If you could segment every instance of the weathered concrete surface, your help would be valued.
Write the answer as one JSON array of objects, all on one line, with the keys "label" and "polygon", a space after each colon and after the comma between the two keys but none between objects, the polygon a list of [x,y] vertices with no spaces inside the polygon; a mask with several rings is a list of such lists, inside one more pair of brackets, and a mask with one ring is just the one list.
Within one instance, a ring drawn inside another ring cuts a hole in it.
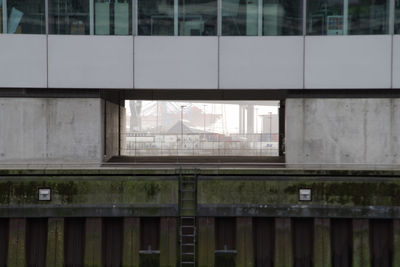
[{"label": "weathered concrete surface", "polygon": [[346,164],[346,168],[350,168],[349,164],[368,164],[372,165],[389,164],[400,165],[400,99],[385,99],[286,99],[286,163],[295,166],[295,164]]},{"label": "weathered concrete surface", "polygon": [[199,217],[198,220],[198,267],[214,267],[215,261],[215,217]]},{"label": "weathered concrete surface", "polygon": [[106,156],[105,161],[113,156],[118,156],[120,147],[120,109],[119,105],[113,103],[108,101],[104,101],[103,106],[104,106],[105,116],[106,116],[105,123],[106,134],[105,139],[106,146],[104,155]]},{"label": "weathered concrete surface", "polygon": [[86,221],[85,251],[84,254],[84,265],[92,267],[102,267],[102,218],[87,218]]},{"label": "weathered concrete surface", "polygon": [[160,220],[160,267],[173,267],[177,266],[177,219],[174,217],[162,217]]},{"label": "weathered concrete surface", "polygon": [[101,124],[102,126],[101,114],[100,99],[89,98],[85,99],[50,98],[0,98],[0,163],[58,163],[62,162],[99,163],[102,159]]},{"label": "weathered concrete surface", "polygon": [[9,239],[8,256],[8,260],[7,267],[26,267],[26,254],[25,250],[26,246],[26,219],[10,219],[9,224]]},{"label": "weathered concrete surface", "polygon": [[293,258],[292,239],[292,235],[291,218],[275,218],[275,256],[274,267],[293,267]]},{"label": "weathered concrete surface", "polygon": [[369,220],[362,220],[354,219],[353,222],[353,267],[371,267],[370,245],[369,236]]},{"label": "weathered concrete surface", "polygon": [[48,221],[47,247],[46,260],[46,266],[63,267],[64,265],[64,218],[49,218]]},{"label": "weathered concrete surface", "polygon": [[314,221],[314,267],[331,267],[332,261],[331,254],[330,223],[330,219],[315,218]]},{"label": "weathered concrete surface", "polygon": [[123,238],[123,252],[122,267],[139,267],[139,261],[140,239],[140,218],[136,217],[137,218],[124,218],[123,225],[124,223],[123,230],[124,231]]},{"label": "weathered concrete surface", "polygon": [[251,217],[238,217],[236,220],[236,231],[237,235],[236,240],[237,253],[236,260],[236,267],[254,267],[254,259],[253,236],[253,222]]}]

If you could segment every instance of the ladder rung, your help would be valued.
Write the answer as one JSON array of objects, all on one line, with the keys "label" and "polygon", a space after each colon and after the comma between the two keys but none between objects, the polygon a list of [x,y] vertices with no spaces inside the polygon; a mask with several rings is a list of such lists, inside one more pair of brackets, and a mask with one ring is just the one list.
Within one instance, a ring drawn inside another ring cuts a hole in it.
[{"label": "ladder rung", "polygon": [[185,237],[195,237],[195,235],[193,234],[183,234],[180,236]]},{"label": "ladder rung", "polygon": [[181,210],[196,210],[193,208],[181,208]]},{"label": "ladder rung", "polygon": [[196,227],[191,225],[191,226],[186,225],[182,225],[181,228],[194,228]]},{"label": "ladder rung", "polygon": [[196,199],[190,198],[183,198],[180,200],[185,201],[193,201]]},{"label": "ladder rung", "polygon": [[183,264],[194,264],[196,262],[180,262]]},{"label": "ladder rung", "polygon": [[194,253],[192,252],[186,252],[182,253],[182,255],[194,255]]},{"label": "ladder rung", "polygon": [[182,189],[181,192],[195,192],[195,190],[191,189],[192,190],[188,190]]},{"label": "ladder rung", "polygon": [[196,244],[192,243],[183,243],[182,246],[193,246]]},{"label": "ladder rung", "polygon": [[193,220],[197,217],[193,216],[183,216],[179,218],[184,219],[193,219]]}]

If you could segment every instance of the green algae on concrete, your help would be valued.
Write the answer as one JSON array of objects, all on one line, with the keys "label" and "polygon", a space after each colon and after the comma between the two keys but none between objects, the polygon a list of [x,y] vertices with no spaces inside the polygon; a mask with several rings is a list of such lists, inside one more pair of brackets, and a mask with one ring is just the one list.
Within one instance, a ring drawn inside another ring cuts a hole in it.
[{"label": "green algae on concrete", "polygon": [[47,247],[46,258],[46,266],[63,267],[64,265],[64,218],[49,218],[48,221]]},{"label": "green algae on concrete", "polygon": [[253,237],[253,225],[251,217],[238,217],[236,220],[237,227],[236,234],[237,232],[236,243],[237,250],[236,263],[236,267],[254,267],[254,260]]},{"label": "green algae on concrete", "polygon": [[85,239],[84,262],[84,267],[102,267],[102,218],[86,218],[85,234],[86,232]]},{"label": "green algae on concrete", "polygon": [[134,218],[123,218],[123,252],[122,267],[139,267],[140,257],[139,259],[140,243],[140,220],[139,216]]},{"label": "green algae on concrete", "polygon": [[176,258],[177,252],[177,219],[174,217],[162,217],[160,220],[160,267],[177,267],[177,256]]},{"label": "green algae on concrete", "polygon": [[275,218],[275,255],[274,257],[275,267],[293,267],[293,256],[292,241],[291,218]]},{"label": "green algae on concrete", "polygon": [[314,220],[314,267],[331,267],[331,260],[332,262],[331,254],[331,250],[330,227],[330,219],[316,218]]},{"label": "green algae on concrete", "polygon": [[369,236],[369,221],[365,219],[353,219],[353,267],[371,267],[370,245]]},{"label": "green algae on concrete", "polygon": [[215,261],[215,221],[214,217],[199,217],[198,220],[198,267],[214,267]]},{"label": "green algae on concrete", "polygon": [[19,219],[21,218],[15,219],[11,218],[9,221],[9,237],[8,256],[7,267],[26,267],[26,254],[25,250],[26,244],[26,219]]}]

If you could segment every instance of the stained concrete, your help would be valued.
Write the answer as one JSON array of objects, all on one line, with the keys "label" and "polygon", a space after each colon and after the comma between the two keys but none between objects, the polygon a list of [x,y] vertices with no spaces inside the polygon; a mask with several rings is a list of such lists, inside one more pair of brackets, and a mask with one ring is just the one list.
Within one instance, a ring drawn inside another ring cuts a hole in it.
[{"label": "stained concrete", "polygon": [[91,163],[97,162],[98,164],[102,159],[102,130],[101,100],[92,98],[82,99],[44,98],[0,98],[0,163],[64,163],[68,162]]},{"label": "stained concrete", "polygon": [[290,165],[303,164],[343,164],[348,168],[352,166],[367,164],[374,166],[389,167],[384,165],[400,165],[400,99],[286,99],[286,163]]}]

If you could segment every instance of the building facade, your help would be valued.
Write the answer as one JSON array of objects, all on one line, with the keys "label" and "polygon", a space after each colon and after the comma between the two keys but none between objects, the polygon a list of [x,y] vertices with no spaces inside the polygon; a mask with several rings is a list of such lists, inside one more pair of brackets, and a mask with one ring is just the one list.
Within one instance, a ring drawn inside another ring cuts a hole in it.
[{"label": "building facade", "polygon": [[[395,0],[30,0],[0,0],[0,266],[197,266],[201,267],[264,266],[341,266],[400,266],[400,217],[398,208],[400,149],[400,2]],[[125,131],[125,100],[253,101],[258,100],[279,101],[279,156],[241,159],[215,157],[202,164],[203,158],[176,157],[173,161],[156,158],[121,157]]]}]

